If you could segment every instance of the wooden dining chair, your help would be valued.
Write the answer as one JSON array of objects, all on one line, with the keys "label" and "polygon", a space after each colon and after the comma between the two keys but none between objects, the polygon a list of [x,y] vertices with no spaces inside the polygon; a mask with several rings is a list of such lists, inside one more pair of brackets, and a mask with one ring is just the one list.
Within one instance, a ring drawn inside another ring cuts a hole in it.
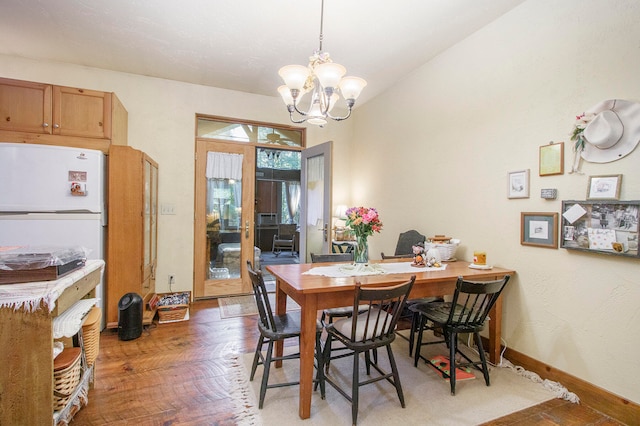
[{"label": "wooden dining chair", "polygon": [[[407,300],[405,310],[401,316],[401,320],[409,320],[410,324],[408,337],[403,334],[398,332],[396,334],[409,342],[409,356],[412,356],[415,343],[415,337],[418,330],[418,315],[408,309],[413,305],[423,304],[435,302],[442,302],[445,300],[441,297],[423,297],[425,298],[409,299]],[[385,253],[381,251],[381,257],[383,261],[408,259],[413,258],[413,254],[385,255]]]},{"label": "wooden dining chair", "polygon": [[[385,380],[392,384],[395,388],[402,407],[406,406],[397,367],[391,346],[395,338],[395,331],[396,325],[415,280],[415,274],[409,281],[397,285],[383,287],[363,286],[358,282],[355,289],[353,307],[354,315],[350,318],[343,318],[325,326],[327,336],[324,346],[324,359],[331,359],[332,341],[339,341],[346,349],[333,358],[335,359],[353,356],[353,370],[351,392],[350,394],[339,386],[338,382],[329,373],[331,369],[326,370],[325,380],[349,401],[352,405],[352,425],[357,424],[359,397],[359,387],[380,381]],[[371,357],[370,353],[384,346],[387,352],[391,372],[386,371],[376,362],[379,357]],[[360,382],[359,370],[360,354],[364,354],[367,379]],[[359,314],[358,307],[366,304],[367,310]],[[375,377],[371,377],[371,366],[377,373]]]},{"label": "wooden dining chair", "polygon": [[[347,262],[353,262],[354,256],[354,252],[349,252],[347,253],[340,253],[320,254],[310,253],[312,263]],[[321,322],[324,324],[333,322],[334,318],[351,317],[353,314],[353,307],[351,306],[328,308],[323,310],[321,317]],[[366,307],[362,308],[366,310]]]},{"label": "wooden dining chair", "polygon": [[[444,376],[449,376],[451,395],[455,395],[456,379],[456,368],[472,366],[482,372],[485,379],[486,387],[490,385],[489,373],[480,333],[484,328],[489,312],[494,305],[510,278],[510,275],[505,275],[503,279],[490,281],[466,281],[460,276],[457,281],[455,293],[451,302],[433,303],[413,305],[409,308],[420,316],[414,359],[414,366],[418,366],[418,362],[421,358],[428,364],[437,369],[437,366],[421,354],[421,346],[445,342],[449,349],[449,373]],[[472,333],[478,349],[480,361],[474,361],[458,348],[458,333]],[[445,339],[423,343],[423,331],[441,329]],[[458,363],[455,359],[457,353],[468,362]]]},{"label": "wooden dining chair", "polygon": [[[253,381],[258,366],[263,365],[264,369],[261,383],[259,399],[259,409],[262,409],[267,389],[300,384],[299,381],[269,384],[270,367],[273,362],[300,358],[299,352],[278,357],[273,355],[274,343],[280,341],[291,338],[297,338],[300,347],[301,321],[301,311],[296,311],[279,315],[274,314],[269,300],[267,291],[261,271],[253,269],[251,262],[247,260],[247,267],[251,281],[258,310],[258,327],[260,334],[256,348],[249,379]],[[316,345],[315,349],[316,367],[317,372],[315,381],[319,384],[321,392],[321,398],[325,399],[324,370],[321,343],[322,323],[316,322]],[[262,351],[264,344],[268,345],[264,355]]]}]

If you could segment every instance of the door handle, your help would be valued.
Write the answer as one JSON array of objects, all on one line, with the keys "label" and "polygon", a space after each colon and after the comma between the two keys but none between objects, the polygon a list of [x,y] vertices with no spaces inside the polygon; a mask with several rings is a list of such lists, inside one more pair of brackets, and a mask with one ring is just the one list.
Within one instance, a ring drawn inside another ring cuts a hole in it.
[{"label": "door handle", "polygon": [[327,242],[328,240],[328,225],[329,224],[325,223],[323,229],[324,241]]},{"label": "door handle", "polygon": [[249,232],[250,230],[249,225],[250,227],[249,222],[247,219],[245,226],[245,238],[249,238]]}]

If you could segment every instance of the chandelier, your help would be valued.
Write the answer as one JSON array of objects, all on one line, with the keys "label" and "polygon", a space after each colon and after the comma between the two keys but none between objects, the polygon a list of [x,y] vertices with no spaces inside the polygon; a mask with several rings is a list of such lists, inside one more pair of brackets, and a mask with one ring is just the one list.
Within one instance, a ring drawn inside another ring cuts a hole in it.
[{"label": "chandelier", "polygon": [[[322,51],[324,0],[322,0],[320,26],[319,47],[309,59],[309,66],[295,65],[288,65],[281,68],[278,73],[285,83],[277,89],[289,111],[291,121],[295,123],[307,122],[322,127],[327,123],[327,118],[339,121],[349,118],[356,100],[367,83],[363,78],[350,76],[344,77],[347,71],[345,67],[332,61],[328,52]],[[345,100],[348,110],[346,116],[338,117],[331,115],[331,110],[339,99],[341,94]],[[300,100],[310,91],[310,106],[304,111],[300,109]],[[300,118],[295,117],[293,113],[297,113]]]}]

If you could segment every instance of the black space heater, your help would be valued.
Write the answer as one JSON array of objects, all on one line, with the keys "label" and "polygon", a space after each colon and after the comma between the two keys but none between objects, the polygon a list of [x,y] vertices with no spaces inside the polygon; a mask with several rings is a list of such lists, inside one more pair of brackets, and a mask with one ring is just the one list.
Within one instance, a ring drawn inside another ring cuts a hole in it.
[{"label": "black space heater", "polygon": [[143,301],[140,295],[133,293],[127,293],[119,300],[118,307],[118,333],[119,339],[124,341],[136,339],[142,334],[143,324],[142,326],[143,316]]}]

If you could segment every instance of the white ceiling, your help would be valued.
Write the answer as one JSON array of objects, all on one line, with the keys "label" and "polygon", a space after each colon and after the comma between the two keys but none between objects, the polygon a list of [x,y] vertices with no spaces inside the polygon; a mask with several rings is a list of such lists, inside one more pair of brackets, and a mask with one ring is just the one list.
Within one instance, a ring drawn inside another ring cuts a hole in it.
[{"label": "white ceiling", "polygon": [[[217,87],[270,96],[278,96],[276,89],[282,83],[277,73],[281,66],[289,64],[306,65],[309,57],[319,45],[321,0],[1,0],[0,5],[0,54],[56,61]],[[347,74],[365,78],[369,82],[358,103],[368,100],[435,56],[499,17],[525,0],[325,0],[323,51],[330,53],[333,60],[347,67]]]}]

